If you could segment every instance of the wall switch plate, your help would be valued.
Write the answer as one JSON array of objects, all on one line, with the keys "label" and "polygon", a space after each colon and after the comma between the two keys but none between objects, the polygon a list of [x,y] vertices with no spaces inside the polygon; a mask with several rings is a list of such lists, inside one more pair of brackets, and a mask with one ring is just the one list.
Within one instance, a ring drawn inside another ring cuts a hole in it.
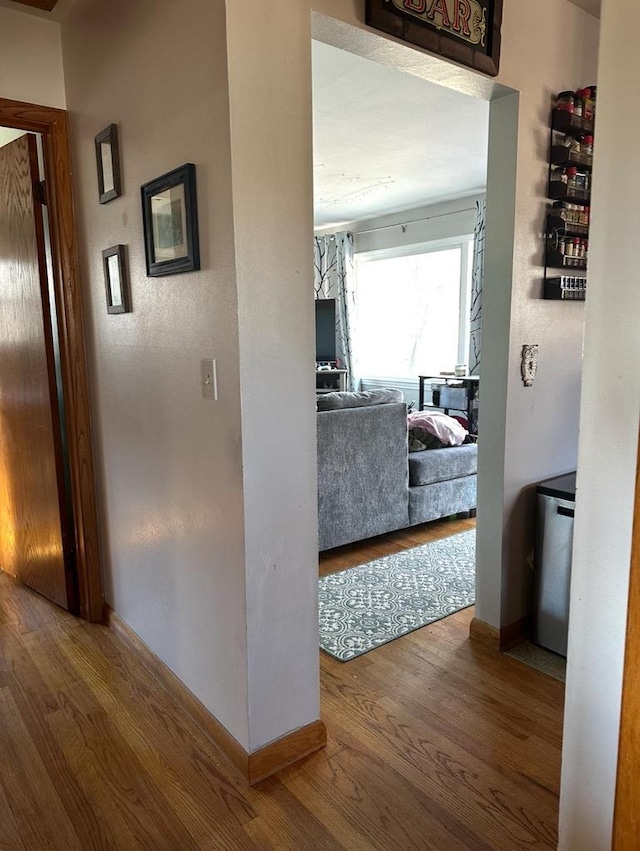
[{"label": "wall switch plate", "polygon": [[201,359],[201,377],[202,397],[206,400],[217,401],[218,397],[217,386],[217,368],[215,359]]}]

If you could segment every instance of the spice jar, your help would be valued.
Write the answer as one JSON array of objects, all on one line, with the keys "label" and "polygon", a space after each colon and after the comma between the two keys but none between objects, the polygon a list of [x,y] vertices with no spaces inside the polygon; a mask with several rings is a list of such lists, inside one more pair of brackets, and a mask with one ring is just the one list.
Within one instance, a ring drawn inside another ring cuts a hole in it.
[{"label": "spice jar", "polygon": [[587,120],[593,120],[593,100],[591,92],[591,88],[586,88],[582,90],[583,98],[583,117]]},{"label": "spice jar", "polygon": [[583,117],[584,91],[583,89],[580,89],[575,92],[574,99],[574,114],[579,117]]},{"label": "spice jar", "polygon": [[556,102],[556,109],[573,113],[575,109],[575,93],[572,91],[565,91],[558,94]]},{"label": "spice jar", "polygon": [[582,149],[580,138],[572,135],[566,135],[562,143],[563,146],[573,153],[580,153]]},{"label": "spice jar", "polygon": [[584,135],[582,143],[582,152],[588,155],[593,155],[593,135]]}]

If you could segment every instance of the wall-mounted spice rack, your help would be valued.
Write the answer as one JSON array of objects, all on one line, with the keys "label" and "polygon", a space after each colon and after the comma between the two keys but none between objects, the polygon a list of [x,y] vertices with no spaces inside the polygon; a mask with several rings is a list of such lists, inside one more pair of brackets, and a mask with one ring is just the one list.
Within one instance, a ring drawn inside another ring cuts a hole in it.
[{"label": "wall-mounted spice rack", "polygon": [[584,277],[562,276],[545,279],[544,288],[544,298],[568,301],[584,301],[586,296],[586,287],[587,279]]},{"label": "wall-mounted spice rack", "polygon": [[566,184],[559,181],[550,179],[548,197],[553,200],[558,200],[567,201],[584,206],[590,206],[590,192],[583,188]]},{"label": "wall-mounted spice rack", "polygon": [[590,170],[592,169],[593,159],[592,155],[572,150],[563,145],[552,145],[551,150],[550,161],[552,165],[570,166],[581,167]]},{"label": "wall-mounted spice rack", "polygon": [[551,248],[547,248],[546,257],[548,267],[557,269],[564,268],[568,268],[582,270],[586,271],[587,267],[586,257],[579,255],[575,256],[568,256],[557,249]]},{"label": "wall-mounted spice rack", "polygon": [[551,234],[555,232],[560,232],[570,237],[588,238],[589,230],[589,226],[578,222],[568,221],[557,215],[549,214],[547,217],[547,225],[546,230],[547,234]]},{"label": "wall-mounted spice rack", "polygon": [[586,276],[571,274],[586,271],[588,259],[588,245],[591,193],[591,173],[593,165],[593,139],[595,119],[595,86],[573,92],[562,92],[557,96],[556,105],[551,114],[547,197],[555,203],[548,211],[545,227],[545,261],[543,298],[567,301],[584,301],[586,293]]},{"label": "wall-mounted spice rack", "polygon": [[[574,111],[564,109],[556,108],[552,110],[552,114],[551,125],[552,129],[565,134],[571,134],[580,133],[593,135],[595,120],[586,118],[581,115],[576,114],[574,105]],[[595,88],[591,86],[591,91]]]}]

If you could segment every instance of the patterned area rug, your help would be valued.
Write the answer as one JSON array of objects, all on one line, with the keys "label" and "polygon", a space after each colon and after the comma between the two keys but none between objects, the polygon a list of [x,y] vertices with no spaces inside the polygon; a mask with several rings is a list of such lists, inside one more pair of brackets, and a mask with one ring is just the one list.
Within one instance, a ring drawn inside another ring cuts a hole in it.
[{"label": "patterned area rug", "polygon": [[474,604],[475,590],[475,530],[470,530],[324,577],[319,579],[320,629],[320,648],[341,661],[348,661],[392,640]]}]

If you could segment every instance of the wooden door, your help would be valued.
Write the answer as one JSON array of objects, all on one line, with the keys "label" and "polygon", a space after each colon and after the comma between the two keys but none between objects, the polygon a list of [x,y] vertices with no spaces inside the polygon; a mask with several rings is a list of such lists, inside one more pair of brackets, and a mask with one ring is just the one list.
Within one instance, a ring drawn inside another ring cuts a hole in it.
[{"label": "wooden door", "polygon": [[638,720],[640,716],[640,501],[640,441],[637,464],[630,580],[621,719],[614,826],[613,851],[636,851],[640,846],[640,732]]},{"label": "wooden door", "polygon": [[38,163],[36,141],[34,135],[26,135],[0,148],[0,568],[64,608],[75,610],[74,570],[72,552],[65,554],[64,541],[73,541],[73,531],[65,494],[64,459],[55,376],[54,354],[47,280],[42,210],[38,197]]}]

